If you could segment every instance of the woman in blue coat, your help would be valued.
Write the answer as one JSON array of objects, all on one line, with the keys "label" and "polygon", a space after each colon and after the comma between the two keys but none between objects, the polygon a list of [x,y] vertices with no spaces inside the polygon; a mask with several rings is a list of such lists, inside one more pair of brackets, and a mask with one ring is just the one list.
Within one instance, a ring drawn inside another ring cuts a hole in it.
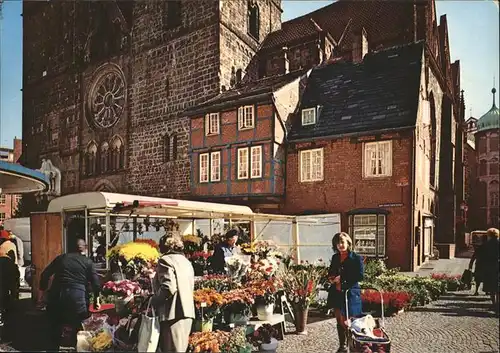
[{"label": "woman in blue coat", "polygon": [[362,257],[353,251],[353,245],[351,237],[345,232],[335,234],[332,240],[333,249],[337,251],[332,257],[328,275],[331,285],[329,289],[328,302],[328,307],[333,308],[335,313],[340,346],[337,353],[346,352],[346,315],[345,294],[348,289],[348,313],[350,317],[358,316],[362,313],[361,292],[359,283],[363,278],[364,269]]}]

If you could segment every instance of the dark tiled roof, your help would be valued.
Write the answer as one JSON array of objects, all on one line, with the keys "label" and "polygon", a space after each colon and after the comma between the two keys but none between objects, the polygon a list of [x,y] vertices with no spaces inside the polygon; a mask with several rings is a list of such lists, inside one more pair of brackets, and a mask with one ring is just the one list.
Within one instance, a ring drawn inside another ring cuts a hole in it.
[{"label": "dark tiled roof", "polygon": [[300,113],[294,118],[291,131],[289,136],[291,140],[298,139],[356,133],[362,133],[371,131],[406,127],[415,125],[418,102],[423,48],[423,41],[409,45],[393,47],[366,55],[363,63],[339,62],[316,68],[310,74],[302,99],[301,109],[320,106],[316,124],[302,127]]},{"label": "dark tiled roof", "polygon": [[282,75],[263,78],[259,80],[248,82],[239,87],[223,92],[195,107],[191,108],[188,112],[198,111],[200,109],[204,107],[208,107],[226,102],[236,103],[239,99],[254,96],[265,93],[270,93],[280,88],[296,79],[306,73],[307,70],[296,70],[286,75]]},{"label": "dark tiled roof", "polygon": [[401,38],[400,43],[408,42],[412,35],[411,30],[413,26],[413,1],[404,0],[400,1],[353,1],[341,0],[310,13],[283,23],[281,29],[268,35],[262,45],[261,49],[277,48],[314,34],[317,29],[309,19],[313,19],[321,29],[331,34],[335,40],[339,40],[351,18],[353,28],[357,30],[364,27],[368,34],[369,43],[376,44],[393,43],[397,38]]}]

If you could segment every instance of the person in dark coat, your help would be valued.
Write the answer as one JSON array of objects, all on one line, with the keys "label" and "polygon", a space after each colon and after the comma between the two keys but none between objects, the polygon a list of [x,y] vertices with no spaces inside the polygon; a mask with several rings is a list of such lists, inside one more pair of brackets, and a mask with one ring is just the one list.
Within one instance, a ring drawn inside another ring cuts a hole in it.
[{"label": "person in dark coat", "polygon": [[90,284],[94,294],[94,307],[98,310],[100,306],[99,299],[100,287],[97,273],[94,264],[91,259],[85,256],[86,252],[86,244],[84,240],[77,238],[74,242],[69,244],[70,248],[68,253],[60,255],[53,260],[46,268],[41,275],[40,286],[40,291],[46,291],[48,287],[50,278],[54,276],[48,295],[47,310],[50,323],[50,344],[49,351],[59,351],[61,342],[62,331],[64,326],[69,326],[72,330],[71,337],[72,343],[76,348],[76,334],[81,328],[82,321],[89,317],[89,300],[88,285]]},{"label": "person in dark coat", "polygon": [[[337,328],[340,346],[337,352],[339,353],[347,351],[346,342],[346,326],[345,321],[348,319],[347,314],[351,317],[359,316],[362,312],[361,293],[359,282],[363,279],[364,273],[364,267],[362,257],[353,251],[353,243],[351,237],[346,233],[342,232],[334,235],[332,242],[333,248],[337,251],[332,257],[328,274],[331,285],[329,289],[327,304],[329,308],[333,308],[337,322]],[[345,298],[347,289],[349,291],[347,295],[348,303],[348,314],[346,310]]]},{"label": "person in dark coat", "polygon": [[484,265],[483,290],[490,295],[494,309],[498,312],[499,280],[499,230],[495,228],[491,228],[487,230],[487,235],[488,239],[485,245],[483,254],[484,258]]},{"label": "person in dark coat", "polygon": [[[481,238],[481,243],[474,247],[474,252],[469,263],[469,270],[473,270],[472,269],[475,262],[474,276],[475,286],[475,290],[474,295],[478,295],[479,287],[482,282],[483,284],[483,279],[485,271],[484,264],[484,252],[487,239],[487,235],[483,235]],[[484,287],[483,290],[484,292]]]},{"label": "person in dark coat", "polygon": [[226,274],[226,264],[225,259],[232,256],[234,248],[238,239],[239,233],[237,229],[231,229],[226,233],[224,237],[224,241],[220,243],[215,246],[214,253],[210,260],[210,267],[213,273],[220,274]]}]

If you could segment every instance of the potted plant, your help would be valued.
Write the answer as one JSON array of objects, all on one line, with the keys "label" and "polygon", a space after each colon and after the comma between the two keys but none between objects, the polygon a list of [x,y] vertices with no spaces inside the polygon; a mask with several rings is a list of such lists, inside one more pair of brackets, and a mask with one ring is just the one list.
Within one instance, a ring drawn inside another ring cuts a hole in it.
[{"label": "potted plant", "polygon": [[319,266],[305,262],[300,265],[291,265],[280,270],[279,276],[283,283],[284,290],[294,310],[297,334],[306,334],[306,325],[308,317],[308,312],[310,305],[317,297],[319,290],[319,285],[323,278],[327,272],[326,266],[322,265]]},{"label": "potted plant", "polygon": [[278,335],[278,331],[274,327],[269,324],[264,324],[256,330],[255,329],[254,333],[248,336],[248,339],[251,344],[260,349],[260,351],[272,352],[276,352],[278,345],[278,341],[277,339]]},{"label": "potted plant", "polygon": [[238,289],[232,290],[223,294],[225,303],[225,321],[228,323],[244,323],[246,324],[250,317],[251,309],[252,306],[255,302],[253,294],[251,290],[247,288],[245,289]]},{"label": "potted plant", "polygon": [[213,289],[206,288],[200,289],[194,292],[195,313],[196,317],[195,326],[195,331],[208,332],[212,331],[213,327],[213,321],[215,317],[219,314],[221,308],[225,302],[223,296],[219,293]]}]

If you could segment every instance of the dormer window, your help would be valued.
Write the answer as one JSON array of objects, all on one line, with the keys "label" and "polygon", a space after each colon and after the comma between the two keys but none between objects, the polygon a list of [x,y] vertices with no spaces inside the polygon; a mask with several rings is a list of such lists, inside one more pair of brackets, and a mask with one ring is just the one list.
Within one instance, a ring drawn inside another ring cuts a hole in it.
[{"label": "dormer window", "polygon": [[260,19],[259,8],[257,4],[255,2],[251,1],[248,6],[248,32],[254,39],[259,40],[259,35]]},{"label": "dormer window", "polygon": [[253,104],[248,106],[238,107],[238,129],[241,130],[247,129],[254,128],[254,108]]},{"label": "dormer window", "polygon": [[219,113],[211,113],[206,115],[206,124],[205,131],[207,136],[210,135],[218,135],[220,131],[220,122]]},{"label": "dormer window", "polygon": [[303,109],[301,113],[302,126],[311,125],[315,124],[316,122],[316,108],[306,108],[308,109]]}]

